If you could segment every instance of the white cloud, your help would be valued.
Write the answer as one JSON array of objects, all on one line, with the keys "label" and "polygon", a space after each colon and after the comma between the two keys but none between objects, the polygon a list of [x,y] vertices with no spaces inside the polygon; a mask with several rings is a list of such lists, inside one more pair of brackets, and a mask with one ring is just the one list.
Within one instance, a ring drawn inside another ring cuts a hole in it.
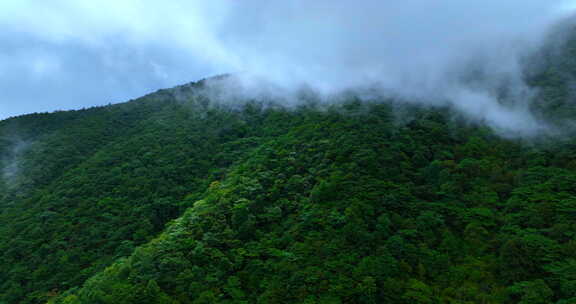
[{"label": "white cloud", "polygon": [[[263,81],[285,93],[305,84],[328,94],[347,88],[376,84],[388,93],[427,102],[445,101],[469,116],[487,122],[499,129],[529,128],[537,124],[521,102],[510,108],[502,108],[494,94],[494,87],[504,82],[511,84],[517,97],[524,97],[531,94],[520,77],[519,57],[535,46],[551,24],[574,10],[576,1],[554,0],[505,0],[464,1],[458,0],[351,1],[315,0],[270,1],[258,0],[171,0],[160,2],[137,0],[53,0],[19,0],[0,3],[0,25],[8,35],[0,37],[0,42],[25,36],[23,44],[48,44],[47,58],[60,58],[74,52],[75,58],[58,62],[45,59],[35,66],[41,75],[80,75],[79,64],[89,65],[92,70],[85,71],[87,82],[97,77],[112,79],[107,90],[119,89],[123,85],[136,88],[134,92],[171,85],[216,73],[243,71],[245,92],[264,86]],[[473,88],[461,82],[472,66],[483,74],[483,80],[475,82]],[[68,76],[68,81],[83,82],[80,77]],[[515,123],[523,119],[527,124]],[[22,75],[22,82],[29,81]]]}]

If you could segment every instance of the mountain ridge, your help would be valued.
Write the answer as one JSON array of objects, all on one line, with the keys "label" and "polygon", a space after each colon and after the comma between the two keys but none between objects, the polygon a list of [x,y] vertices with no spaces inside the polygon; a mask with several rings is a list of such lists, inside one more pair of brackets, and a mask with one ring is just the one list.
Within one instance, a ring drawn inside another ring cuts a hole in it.
[{"label": "mountain ridge", "polygon": [[[570,136],[547,138],[503,138],[481,123],[471,123],[447,107],[423,107],[383,98],[365,101],[352,94],[342,96],[337,104],[318,103],[310,94],[303,103],[289,106],[271,105],[269,100],[248,99],[236,104],[221,104],[202,91],[209,81],[225,81],[227,75],[158,91],[126,103],[80,110],[21,116],[0,122],[0,168],[3,172],[0,193],[0,303],[444,303],[571,303],[576,300],[573,288],[574,224],[576,167],[575,140]],[[575,116],[570,91],[573,57],[567,56],[534,79],[533,86],[540,88],[534,107],[548,117],[560,117],[560,127]]]}]

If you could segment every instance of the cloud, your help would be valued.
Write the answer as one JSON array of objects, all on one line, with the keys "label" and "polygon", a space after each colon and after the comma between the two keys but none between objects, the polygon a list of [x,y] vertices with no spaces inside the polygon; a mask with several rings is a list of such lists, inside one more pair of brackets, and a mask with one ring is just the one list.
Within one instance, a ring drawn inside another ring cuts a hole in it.
[{"label": "cloud", "polygon": [[[523,101],[534,93],[523,83],[521,60],[526,52],[536,48],[551,25],[574,10],[574,1],[551,0],[463,1],[458,0],[350,1],[314,0],[273,1],[253,0],[170,1],[156,2],[137,0],[111,1],[54,0],[49,3],[39,0],[21,0],[0,4],[0,25],[4,30],[0,42],[7,47],[0,51],[0,92],[10,83],[14,85],[5,93],[0,93],[0,104],[9,109],[11,100],[26,99],[29,108],[50,108],[37,105],[43,99],[62,107],[84,106],[135,97],[148,91],[224,72],[241,73],[244,93],[261,94],[262,88],[288,94],[306,85],[328,95],[352,88],[375,86],[388,94],[428,104],[450,105],[472,119],[486,122],[502,132],[537,132],[545,126],[530,115]],[[498,99],[498,88],[504,84],[508,85],[511,102],[503,105]],[[26,93],[39,75],[48,83],[38,87],[37,94]],[[32,63],[36,62],[36,77],[21,71]],[[35,48],[38,56],[22,55]],[[72,100],[76,101],[57,102],[53,99]],[[9,74],[18,80],[6,80]],[[13,61],[8,66],[2,61]]]},{"label": "cloud", "polygon": [[381,93],[422,104],[448,105],[474,121],[486,123],[505,136],[526,136],[550,131],[547,123],[540,121],[530,113],[528,102],[536,92],[524,83],[524,58],[541,46],[544,38],[554,24],[571,13],[568,1],[486,1],[476,2],[452,0],[409,0],[400,2],[366,1],[361,2],[317,0],[312,1],[267,2],[249,1],[237,5],[229,14],[221,40],[224,49],[229,50],[242,59],[239,69],[245,72],[245,85],[258,92],[272,82],[283,95],[305,84],[327,95],[354,88],[378,88]]},{"label": "cloud", "polygon": [[[25,113],[85,107],[125,101],[158,89],[172,86],[226,71],[213,56],[215,47],[211,46],[203,35],[208,33],[194,24],[208,26],[212,23],[193,17],[210,13],[207,5],[207,11],[189,8],[185,10],[177,7],[185,1],[179,1],[166,5],[145,6],[145,2],[136,0],[91,2],[87,1],[56,1],[52,2],[21,0],[0,2],[0,26],[3,30],[0,35],[0,118]],[[199,39],[207,42],[195,46],[190,42]],[[177,14],[173,19],[165,17]]]}]

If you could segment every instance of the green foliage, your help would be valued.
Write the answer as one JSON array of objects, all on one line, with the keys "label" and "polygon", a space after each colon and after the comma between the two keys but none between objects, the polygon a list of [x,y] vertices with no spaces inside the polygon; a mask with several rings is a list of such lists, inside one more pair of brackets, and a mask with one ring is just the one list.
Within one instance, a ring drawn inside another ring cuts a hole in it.
[{"label": "green foliage", "polygon": [[[383,101],[361,102],[352,96],[340,104],[324,106],[312,101],[290,110],[254,101],[234,106],[219,105],[198,93],[204,87],[202,82],[161,91],[127,103],[78,111],[24,116],[0,122],[0,168],[3,172],[0,191],[0,303],[261,303],[573,303],[576,298],[576,187],[576,157],[573,140],[538,145],[503,139],[480,127],[457,120],[447,109],[403,107]],[[552,89],[559,83],[551,71],[534,78],[534,83],[548,88],[541,93],[558,101],[553,107],[567,107]],[[410,112],[410,120],[398,122],[395,111]]]}]

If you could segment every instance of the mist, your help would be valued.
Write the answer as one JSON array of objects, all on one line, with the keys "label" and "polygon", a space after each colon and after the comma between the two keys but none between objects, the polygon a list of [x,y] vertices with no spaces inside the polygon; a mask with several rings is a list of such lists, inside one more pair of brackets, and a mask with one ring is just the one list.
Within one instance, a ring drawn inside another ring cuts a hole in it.
[{"label": "mist", "polygon": [[[131,0],[119,2],[108,0],[92,3],[68,0],[48,2],[29,0],[13,4],[0,4],[0,25],[48,45],[77,46],[98,51],[107,66],[130,67],[134,56],[118,56],[118,48],[133,50],[139,62],[146,62],[155,78],[146,80],[151,88],[160,84],[168,86],[222,73],[230,73],[236,76],[232,82],[215,86],[225,91],[224,96],[272,96],[289,103],[298,102],[295,93],[305,86],[327,98],[349,90],[368,91],[416,104],[450,107],[472,121],[485,123],[504,136],[529,136],[553,131],[549,125],[531,113],[528,106],[536,92],[526,84],[524,79],[525,59],[538,50],[556,24],[570,15],[575,8],[574,1],[551,0],[463,1],[454,0],[356,1],[264,1],[258,0],[170,1],[154,3]],[[43,64],[35,67],[36,74],[58,78],[71,68],[63,59],[57,65]],[[43,58],[60,58],[60,53],[49,49]],[[113,72],[122,74],[121,69],[114,68]],[[144,76],[134,74],[135,81]]]},{"label": "mist", "polygon": [[238,24],[251,25],[226,32],[222,39],[223,49],[233,50],[233,61],[243,73],[240,80],[250,93],[261,94],[263,90],[278,92],[280,98],[301,87],[311,87],[325,96],[332,96],[346,90],[366,90],[407,102],[438,106],[449,106],[471,120],[487,124],[504,137],[529,136],[556,132],[550,125],[531,114],[528,105],[537,92],[525,83],[525,60],[540,48],[556,24],[568,16],[570,12],[568,1],[486,1],[473,3],[458,1],[413,1],[398,2],[365,1],[360,5],[345,1],[336,3],[326,1],[277,3],[251,6],[238,3],[223,28],[233,28]]},{"label": "mist", "polygon": [[21,173],[22,157],[23,155],[31,145],[31,142],[25,141],[15,136],[8,139],[9,145],[5,148],[6,150],[0,158],[1,169],[0,172],[1,179],[5,186],[9,188],[16,188],[18,183],[17,181]]}]

